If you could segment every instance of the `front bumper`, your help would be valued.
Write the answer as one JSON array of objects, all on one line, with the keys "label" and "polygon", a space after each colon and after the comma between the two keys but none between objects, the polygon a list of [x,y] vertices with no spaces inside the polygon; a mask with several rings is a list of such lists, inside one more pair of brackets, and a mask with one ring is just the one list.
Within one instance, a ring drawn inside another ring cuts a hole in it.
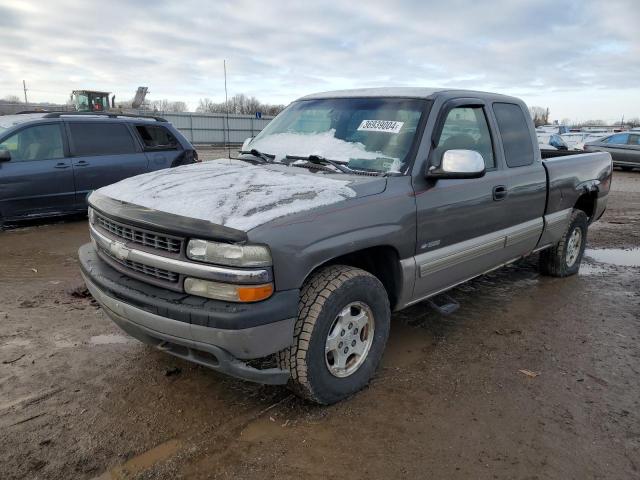
[{"label": "front bumper", "polygon": [[110,318],[127,333],[141,341],[174,355],[239,378],[267,384],[285,384],[289,377],[289,372],[275,368],[255,369],[241,360],[262,358],[290,346],[293,339],[293,329],[297,307],[298,291],[278,292],[271,299],[248,305],[231,304],[173,292],[138,281],[120,273],[100,259],[90,243],[80,248],[79,253],[82,275],[90,292]]}]

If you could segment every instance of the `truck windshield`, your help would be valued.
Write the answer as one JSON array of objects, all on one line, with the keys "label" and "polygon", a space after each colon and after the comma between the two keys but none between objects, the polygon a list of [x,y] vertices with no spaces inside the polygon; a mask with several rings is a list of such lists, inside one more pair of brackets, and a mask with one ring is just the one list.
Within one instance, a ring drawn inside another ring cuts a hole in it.
[{"label": "truck windshield", "polygon": [[402,172],[407,162],[426,104],[425,100],[394,98],[336,98],[334,99],[304,100],[295,102],[284,110],[251,141],[249,148],[274,156],[276,161],[283,161],[287,155],[304,157],[313,156],[322,157],[346,164],[349,168],[383,173]]}]

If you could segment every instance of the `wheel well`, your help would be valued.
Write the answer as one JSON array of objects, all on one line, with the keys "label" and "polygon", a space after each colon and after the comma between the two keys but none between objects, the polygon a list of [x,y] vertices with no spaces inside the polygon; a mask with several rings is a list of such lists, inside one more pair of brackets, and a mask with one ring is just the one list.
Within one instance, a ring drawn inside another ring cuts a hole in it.
[{"label": "wheel well", "polygon": [[346,265],[362,269],[374,275],[380,280],[388,294],[390,304],[392,311],[397,302],[401,285],[401,272],[398,252],[392,246],[376,246],[353,252],[332,259],[317,267],[309,276],[319,269],[329,265]]},{"label": "wheel well", "polygon": [[592,220],[595,212],[595,208],[597,199],[597,192],[592,192],[581,195],[578,199],[574,207],[576,209],[582,210],[588,217],[590,222]]}]

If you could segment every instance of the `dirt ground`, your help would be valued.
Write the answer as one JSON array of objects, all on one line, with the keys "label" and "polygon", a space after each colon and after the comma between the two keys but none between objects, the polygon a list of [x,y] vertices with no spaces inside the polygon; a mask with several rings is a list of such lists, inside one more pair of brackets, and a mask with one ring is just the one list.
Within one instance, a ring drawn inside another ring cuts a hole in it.
[{"label": "dirt ground", "polygon": [[328,478],[621,479],[640,478],[640,249],[640,172],[616,172],[606,217],[590,228],[589,255],[578,276],[562,280],[538,276],[535,257],[480,278],[450,292],[462,305],[455,314],[444,318],[423,304],[394,315],[389,343],[382,366],[369,387],[352,398],[332,407],[316,407],[291,396],[286,389],[245,383],[171,357],[128,338],[83,293],[76,255],[78,247],[89,240],[85,218],[15,228],[0,234],[0,477],[4,479],[243,478]]}]

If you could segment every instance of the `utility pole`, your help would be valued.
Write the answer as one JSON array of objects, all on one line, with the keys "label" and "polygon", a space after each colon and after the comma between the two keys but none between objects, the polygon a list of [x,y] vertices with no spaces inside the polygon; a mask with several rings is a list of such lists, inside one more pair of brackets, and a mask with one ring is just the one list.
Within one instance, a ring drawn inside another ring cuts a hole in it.
[{"label": "utility pole", "polygon": [[25,104],[28,104],[27,93],[26,83],[24,79],[23,81],[23,88],[24,92]]},{"label": "utility pole", "polygon": [[227,86],[226,63],[226,59],[223,59],[224,78],[225,92],[225,103],[226,125],[226,135],[225,142],[228,149],[228,158],[231,158],[230,150],[229,131],[229,108],[228,101]]}]

